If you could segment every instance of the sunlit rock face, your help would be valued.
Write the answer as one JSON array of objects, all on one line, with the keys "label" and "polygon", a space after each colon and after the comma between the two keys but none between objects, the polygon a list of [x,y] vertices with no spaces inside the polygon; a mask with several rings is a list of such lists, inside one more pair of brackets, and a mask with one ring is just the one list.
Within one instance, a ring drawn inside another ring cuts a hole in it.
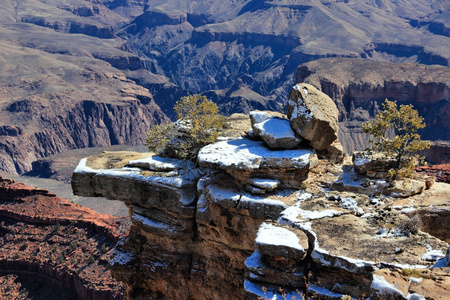
[{"label": "sunlit rock face", "polygon": [[[421,193],[411,196],[384,195],[384,184],[366,186],[347,159],[341,165],[333,165],[327,160],[317,158],[312,149],[270,150],[264,142],[241,137],[217,142],[202,148],[195,163],[168,158],[157,157],[150,153],[105,153],[82,160],[75,171],[72,184],[75,192],[121,199],[129,207],[132,223],[130,235],[116,246],[116,257],[110,261],[114,276],[127,285],[126,296],[131,299],[151,299],[165,297],[173,299],[223,299],[223,294],[232,294],[234,299],[252,299],[286,295],[298,297],[309,295],[340,298],[344,295],[360,297],[404,297],[414,293],[427,297],[437,292],[445,294],[450,291],[450,278],[447,273],[429,268],[443,264],[448,246],[445,231],[435,229],[436,222],[444,221],[448,216],[445,212],[449,202],[448,184],[436,183]],[[434,278],[423,283],[412,281],[407,272],[411,269],[417,269],[413,275]],[[106,167],[117,161],[123,162],[111,168]],[[300,176],[291,176],[300,171]]]}]

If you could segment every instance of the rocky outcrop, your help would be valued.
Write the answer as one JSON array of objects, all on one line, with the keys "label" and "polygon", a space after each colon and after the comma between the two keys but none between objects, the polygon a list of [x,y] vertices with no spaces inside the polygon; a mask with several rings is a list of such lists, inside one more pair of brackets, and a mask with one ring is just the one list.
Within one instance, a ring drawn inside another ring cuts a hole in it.
[{"label": "rocky outcrop", "polygon": [[[2,246],[0,250],[0,269],[1,273],[15,274],[19,278],[15,282],[22,282],[18,289],[21,294],[26,294],[30,297],[51,297],[59,292],[61,296],[74,297],[82,299],[123,299],[123,288],[121,284],[113,279],[110,272],[105,266],[118,239],[127,232],[125,220],[96,213],[92,210],[77,206],[46,191],[28,187],[20,183],[0,177],[0,213],[2,221],[0,225],[0,238]],[[5,290],[1,297],[8,296],[11,291]]]},{"label": "rocky outcrop", "polygon": [[290,93],[287,111],[287,115],[295,132],[310,142],[311,146],[317,150],[326,150],[338,137],[338,111],[335,104],[329,97],[312,86],[308,84],[297,84],[292,89]]},{"label": "rocky outcrop", "polygon": [[354,166],[356,172],[367,177],[372,178],[384,179],[389,177],[389,170],[390,170],[396,167],[396,161],[392,158],[387,157],[381,153],[373,153],[369,154],[363,151],[353,153],[352,159]]},{"label": "rocky outcrop", "polygon": [[293,149],[300,145],[301,139],[292,129],[289,120],[283,117],[279,114],[273,115],[273,113],[254,111],[250,113],[253,135],[262,139],[270,149]]},{"label": "rocky outcrop", "polygon": [[[435,299],[436,294],[448,294],[450,287],[447,269],[429,269],[445,263],[445,254],[448,248],[443,231],[434,229],[436,221],[447,218],[445,211],[449,201],[448,184],[436,183],[423,193],[410,197],[397,198],[374,193],[370,198],[360,190],[352,190],[345,186],[338,192],[333,184],[344,173],[341,168],[320,159],[305,177],[297,178],[301,186],[287,188],[282,183],[285,172],[283,158],[299,150],[261,150],[261,142],[242,139],[223,141],[205,147],[199,152],[197,169],[189,162],[136,153],[104,153],[82,160],[74,173],[72,185],[76,194],[102,195],[124,201],[129,208],[132,221],[130,235],[116,250],[116,256],[111,261],[115,277],[127,284],[127,298],[222,299],[224,295],[233,295],[233,299],[249,299],[281,297],[330,297],[339,299],[346,295],[357,298],[369,296],[374,299],[400,298],[405,299],[414,294]],[[436,288],[428,289],[417,280],[410,279],[408,271],[418,275]],[[247,181],[241,181],[241,173],[250,172]],[[288,161],[293,166],[299,163],[291,157]],[[268,187],[262,195],[257,187]],[[109,163],[119,161],[113,168],[108,168]]]}]

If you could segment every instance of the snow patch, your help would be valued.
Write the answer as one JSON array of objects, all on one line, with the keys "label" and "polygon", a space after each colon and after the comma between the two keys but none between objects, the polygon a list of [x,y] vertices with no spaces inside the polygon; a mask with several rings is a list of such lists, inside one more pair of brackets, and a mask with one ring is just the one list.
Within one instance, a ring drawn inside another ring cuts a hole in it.
[{"label": "snow patch", "polygon": [[425,245],[427,248],[427,252],[422,256],[422,260],[431,261],[437,261],[445,257],[444,253],[440,250],[433,250],[431,246],[429,244],[425,244]]},{"label": "snow patch", "polygon": [[265,112],[261,111],[252,111],[251,110],[250,115],[256,123],[260,123],[265,121],[269,119],[270,119],[271,116]]},{"label": "snow patch", "polygon": [[336,298],[340,299],[343,295],[341,294],[335,293],[323,287],[313,284],[309,284],[308,289],[308,291],[314,295],[315,297],[310,297],[313,298],[317,298],[319,296],[318,298],[320,299],[330,299]]},{"label": "snow patch", "polygon": [[426,300],[426,298],[418,294],[414,293],[412,294],[408,294],[407,299],[408,300]]},{"label": "snow patch", "polygon": [[262,245],[270,245],[283,246],[299,250],[304,251],[304,249],[299,243],[299,239],[297,235],[293,232],[285,228],[274,226],[270,224],[263,222],[260,226],[255,240],[257,244]]},{"label": "snow patch", "polygon": [[371,289],[374,290],[377,295],[383,298],[383,297],[387,297],[390,295],[397,295],[401,296],[405,298],[404,294],[399,290],[389,283],[387,282],[383,276],[379,276],[374,274],[373,276],[373,280],[371,285]]},{"label": "snow patch", "polygon": [[238,169],[242,170],[251,169],[257,169],[263,167],[277,168],[280,167],[303,168],[308,166],[309,162],[309,157],[315,153],[313,149],[305,149],[283,150],[273,151],[267,148],[262,141],[254,141],[243,138],[233,140],[217,142],[206,146],[199,151],[198,160],[200,164],[213,165],[223,169]]},{"label": "snow patch", "polygon": [[134,254],[130,252],[126,252],[118,249],[116,247],[112,253],[112,257],[109,261],[109,264],[113,265],[117,264],[124,265],[136,258],[135,257]]},{"label": "snow patch", "polygon": [[133,221],[140,222],[140,223],[149,227],[154,228],[158,230],[163,230],[167,231],[172,232],[175,230],[168,225],[163,223],[162,223],[154,221],[148,218],[143,216],[136,213],[132,213],[132,217],[131,217]]},{"label": "snow patch", "polygon": [[278,180],[270,179],[262,179],[254,178],[251,180],[251,184],[259,188],[272,190],[277,188],[280,183]]}]

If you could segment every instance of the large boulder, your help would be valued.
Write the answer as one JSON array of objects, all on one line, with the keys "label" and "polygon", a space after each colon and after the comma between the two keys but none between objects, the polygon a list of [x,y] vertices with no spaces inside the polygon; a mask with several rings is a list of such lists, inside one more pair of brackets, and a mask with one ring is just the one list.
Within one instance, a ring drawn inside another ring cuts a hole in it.
[{"label": "large boulder", "polygon": [[287,115],[292,127],[295,132],[305,139],[310,141],[311,146],[318,150],[326,150],[338,137],[338,110],[332,99],[311,85],[303,83],[294,85],[290,93],[288,102]]},{"label": "large boulder", "polygon": [[299,145],[302,139],[293,131],[288,120],[280,114],[270,112],[258,111],[251,111],[250,116],[254,137],[260,137],[270,149],[294,149]]}]

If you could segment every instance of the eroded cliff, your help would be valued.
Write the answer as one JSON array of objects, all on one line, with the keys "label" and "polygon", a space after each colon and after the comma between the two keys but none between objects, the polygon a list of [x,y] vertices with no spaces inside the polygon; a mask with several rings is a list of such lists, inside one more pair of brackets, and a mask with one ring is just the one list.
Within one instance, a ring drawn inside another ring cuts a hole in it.
[{"label": "eroded cliff", "polygon": [[0,280],[2,284],[0,298],[11,299],[17,297],[21,299],[47,299],[54,297],[61,299],[123,299],[123,285],[112,278],[110,271],[107,266],[112,250],[119,238],[127,233],[128,226],[126,220],[96,213],[91,210],[75,205],[44,190],[32,188],[8,179],[0,177],[0,214],[1,218],[0,231]]},{"label": "eroded cliff", "polygon": [[291,150],[269,150],[265,143],[252,136],[225,140],[207,146],[200,150],[197,163],[155,156],[151,153],[121,152],[108,152],[82,159],[73,175],[72,186],[75,194],[86,196],[101,196],[124,201],[129,208],[132,222],[130,233],[117,247],[111,263],[114,276],[126,284],[126,298],[131,299],[268,299],[340,298],[345,295],[375,299],[403,299],[422,296],[432,299],[442,299],[450,290],[448,244],[450,237],[446,228],[449,201],[448,184],[435,182],[427,191],[424,179],[392,186],[382,180],[370,180],[355,172],[349,159],[337,165],[316,157],[315,150],[304,145]]}]

